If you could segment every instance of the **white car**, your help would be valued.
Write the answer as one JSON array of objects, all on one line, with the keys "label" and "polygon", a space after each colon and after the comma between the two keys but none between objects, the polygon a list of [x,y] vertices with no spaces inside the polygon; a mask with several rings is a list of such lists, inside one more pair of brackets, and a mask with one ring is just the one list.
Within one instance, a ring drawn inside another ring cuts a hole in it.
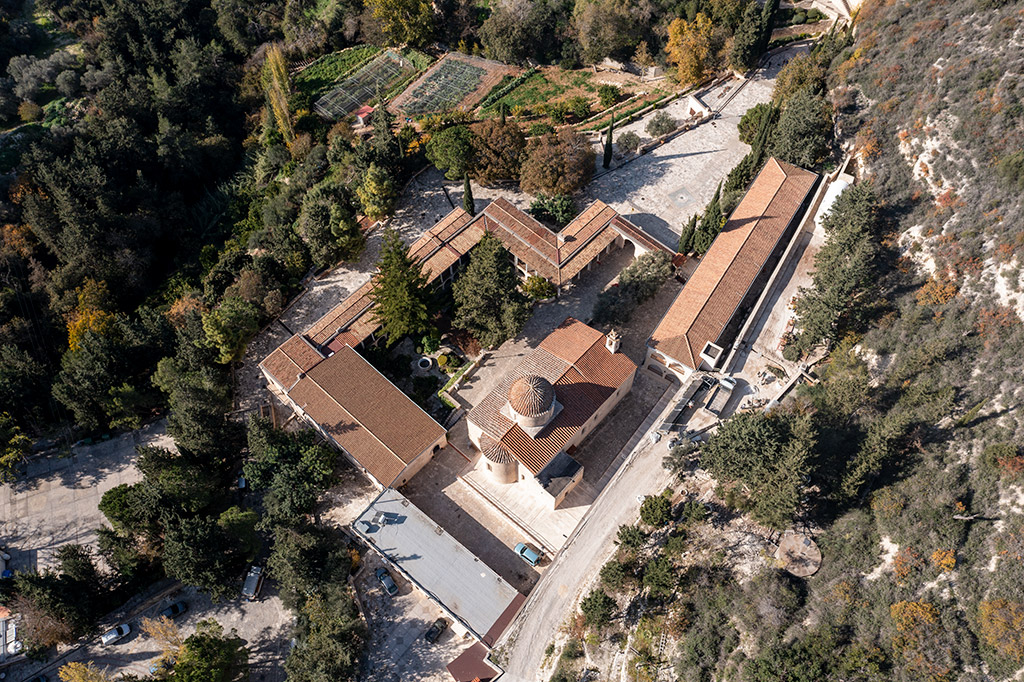
[{"label": "white car", "polygon": [[119,641],[131,633],[131,626],[127,624],[121,624],[103,634],[100,641],[105,645],[110,645]]}]

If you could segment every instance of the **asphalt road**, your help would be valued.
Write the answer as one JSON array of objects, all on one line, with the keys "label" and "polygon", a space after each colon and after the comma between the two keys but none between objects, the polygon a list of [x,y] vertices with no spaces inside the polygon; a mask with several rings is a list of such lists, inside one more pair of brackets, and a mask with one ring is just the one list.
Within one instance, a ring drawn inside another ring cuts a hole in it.
[{"label": "asphalt road", "polygon": [[[670,484],[672,476],[662,466],[662,459],[667,452],[665,440],[653,445],[645,435],[618,472],[597,498],[583,522],[530,594],[527,604],[498,644],[505,654],[505,679],[515,682],[531,682],[539,679],[545,650],[592,579],[612,553],[619,525],[635,523],[639,516],[639,496],[659,493]],[[663,412],[668,412],[672,403],[671,399]]]}]

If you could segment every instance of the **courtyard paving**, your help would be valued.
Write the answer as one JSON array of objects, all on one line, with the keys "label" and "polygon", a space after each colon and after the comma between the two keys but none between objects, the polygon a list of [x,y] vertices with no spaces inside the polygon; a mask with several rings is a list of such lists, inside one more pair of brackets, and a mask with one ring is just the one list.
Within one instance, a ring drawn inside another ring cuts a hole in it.
[{"label": "courtyard paving", "polygon": [[172,440],[166,433],[166,421],[160,420],[135,431],[89,446],[77,445],[73,447],[71,456],[43,455],[30,459],[25,468],[25,475],[14,482],[0,486],[0,545],[11,554],[10,569],[23,571],[46,568],[55,564],[54,553],[61,546],[68,543],[93,544],[96,539],[96,529],[105,523],[105,518],[98,508],[99,501],[107,490],[123,483],[131,484],[141,479],[141,474],[134,465],[138,445],[174,448]]}]

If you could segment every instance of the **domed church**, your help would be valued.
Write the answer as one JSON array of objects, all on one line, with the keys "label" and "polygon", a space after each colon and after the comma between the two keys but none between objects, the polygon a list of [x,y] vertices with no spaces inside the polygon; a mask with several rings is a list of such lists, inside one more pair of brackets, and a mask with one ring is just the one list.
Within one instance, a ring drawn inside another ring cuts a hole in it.
[{"label": "domed church", "polygon": [[606,335],[573,318],[568,318],[511,371],[468,415],[469,438],[481,453],[476,466],[497,483],[522,485],[525,493],[531,492],[550,498],[553,509],[558,506],[583,477],[583,465],[572,456],[577,447],[631,389],[637,366],[620,351],[618,334]]}]

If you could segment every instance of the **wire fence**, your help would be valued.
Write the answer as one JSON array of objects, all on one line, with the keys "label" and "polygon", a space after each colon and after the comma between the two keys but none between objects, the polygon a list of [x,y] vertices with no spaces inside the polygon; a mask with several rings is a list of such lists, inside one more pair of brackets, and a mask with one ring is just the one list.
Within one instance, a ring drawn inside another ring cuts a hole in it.
[{"label": "wire fence", "polygon": [[403,113],[416,114],[448,110],[452,109],[477,88],[488,69],[461,61],[449,58],[441,63],[409,94],[408,99],[398,107]]},{"label": "wire fence", "polygon": [[390,50],[375,58],[317,100],[313,107],[317,113],[328,119],[337,120],[356,110],[379,93],[386,92],[390,85],[414,72],[416,68],[411,61]]}]

